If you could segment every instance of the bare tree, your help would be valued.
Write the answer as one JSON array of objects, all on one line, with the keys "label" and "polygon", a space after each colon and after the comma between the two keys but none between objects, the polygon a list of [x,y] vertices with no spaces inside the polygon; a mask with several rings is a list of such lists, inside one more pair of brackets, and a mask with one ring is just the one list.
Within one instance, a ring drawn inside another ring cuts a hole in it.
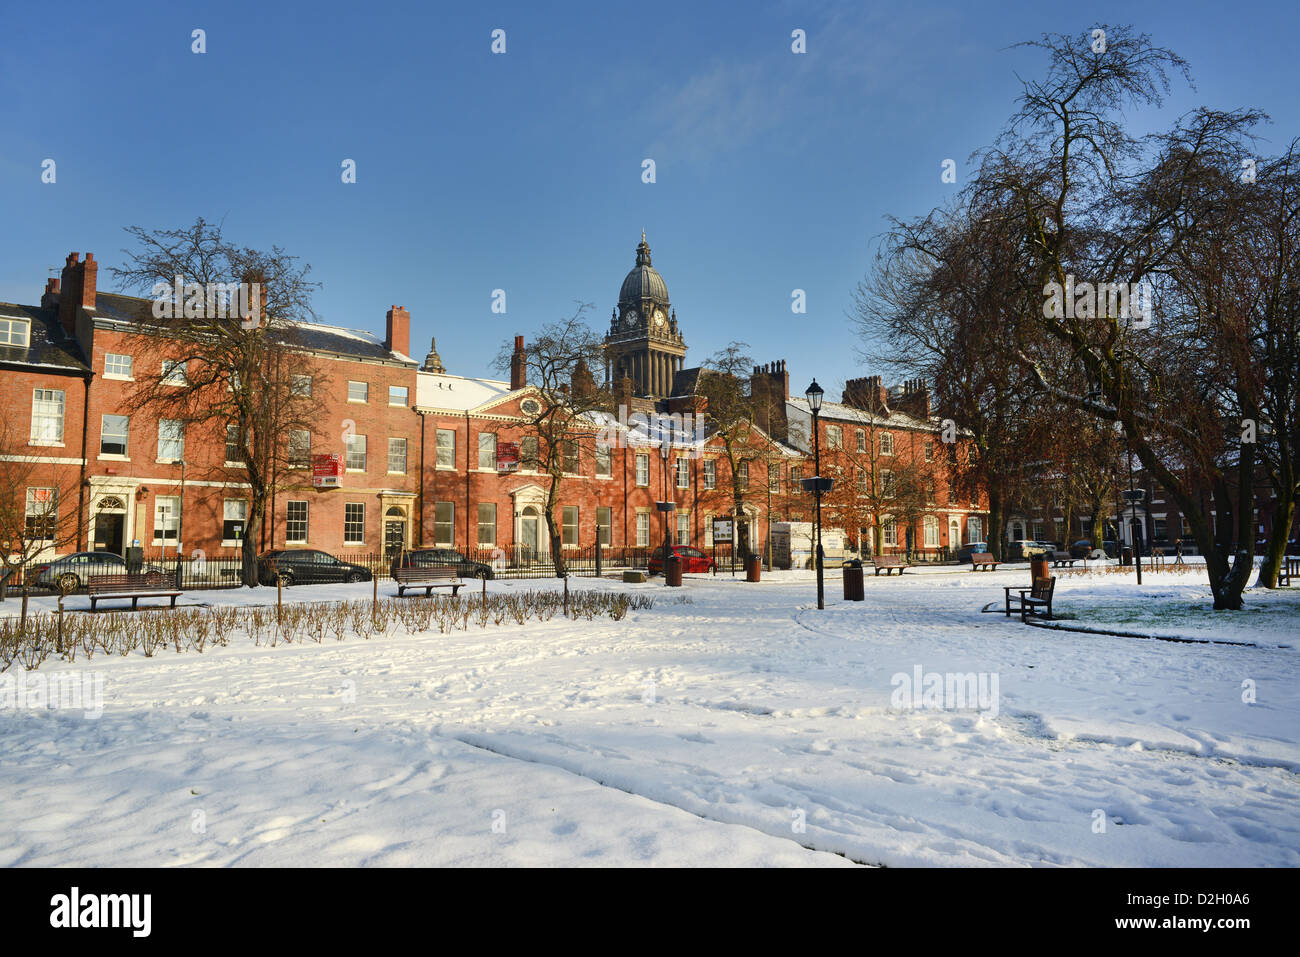
[{"label": "bare tree", "polygon": [[[589,370],[603,362],[603,340],[586,324],[585,315],[592,305],[582,302],[572,315],[544,326],[523,348],[524,369],[528,385],[535,391],[539,409],[533,413],[523,413],[525,435],[537,441],[536,465],[550,477],[544,508],[551,553],[557,577],[568,579],[563,554],[562,526],[555,515],[566,476],[578,473],[584,458],[589,460],[600,451],[599,441],[611,403],[609,392],[597,386]],[[498,355],[495,366],[503,371],[510,369],[515,353],[513,344],[507,343]]]},{"label": "bare tree", "polygon": [[25,623],[31,580],[31,566],[38,560],[78,541],[82,530],[77,520],[76,504],[80,474],[67,466],[42,460],[43,456],[33,455],[26,436],[12,420],[0,424],[0,576],[20,575],[22,584],[22,618]]},{"label": "bare tree", "polygon": [[[150,231],[137,226],[126,229],[138,245],[126,251],[125,266],[112,270],[122,285],[162,296],[177,283],[185,290],[185,304],[172,302],[169,309],[155,309],[152,321],[137,337],[138,352],[159,358],[148,365],[159,373],[137,373],[137,406],[202,434],[238,453],[240,465],[228,477],[248,483],[250,496],[247,530],[259,527],[275,488],[289,478],[291,434],[320,430],[320,406],[311,397],[331,387],[323,366],[307,362],[300,347],[299,325],[314,318],[310,300],[318,284],[307,279],[311,268],[277,246],[265,251],[239,246],[223,237],[221,227],[199,218],[191,227]],[[249,587],[257,584],[255,538],[245,533],[241,540],[242,580]],[[245,293],[244,314],[231,307],[228,296],[233,288]],[[208,468],[227,474],[224,464],[208,464]]]},{"label": "bare tree", "polygon": [[752,551],[745,509],[746,499],[750,492],[751,463],[758,463],[761,481],[766,481],[766,438],[756,426],[756,404],[751,392],[749,375],[754,366],[745,342],[733,341],[712,356],[704,365],[697,388],[707,401],[708,429],[710,439],[719,442],[728,467],[727,485],[714,491],[707,499],[724,499],[734,520],[736,549],[743,561]]}]

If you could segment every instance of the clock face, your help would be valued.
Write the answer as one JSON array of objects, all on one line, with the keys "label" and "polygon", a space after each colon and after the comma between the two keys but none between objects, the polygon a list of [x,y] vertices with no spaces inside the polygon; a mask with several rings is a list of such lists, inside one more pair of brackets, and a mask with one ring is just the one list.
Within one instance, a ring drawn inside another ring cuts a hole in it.
[{"label": "clock face", "polygon": [[634,327],[638,318],[637,310],[631,309],[624,315],[624,324],[626,328],[630,329]]},{"label": "clock face", "polygon": [[655,315],[655,322],[657,327],[663,327],[666,322],[666,318],[665,314],[662,310],[658,310]]}]

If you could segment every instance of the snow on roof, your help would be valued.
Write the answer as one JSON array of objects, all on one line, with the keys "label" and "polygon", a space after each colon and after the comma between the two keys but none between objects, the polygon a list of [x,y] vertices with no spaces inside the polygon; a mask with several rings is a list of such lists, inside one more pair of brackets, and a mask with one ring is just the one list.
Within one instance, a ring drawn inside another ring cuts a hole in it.
[{"label": "snow on roof", "polygon": [[[903,412],[893,411],[887,416],[880,416],[862,409],[838,403],[823,401],[819,414],[820,418],[882,426],[928,430],[935,431],[939,429],[939,419],[926,420]],[[802,415],[811,415],[806,398],[790,397],[786,403],[793,407]]]},{"label": "snow on roof", "polygon": [[467,377],[418,371],[415,406],[419,408],[460,411],[467,411],[498,398],[511,391],[508,382],[483,378]]}]

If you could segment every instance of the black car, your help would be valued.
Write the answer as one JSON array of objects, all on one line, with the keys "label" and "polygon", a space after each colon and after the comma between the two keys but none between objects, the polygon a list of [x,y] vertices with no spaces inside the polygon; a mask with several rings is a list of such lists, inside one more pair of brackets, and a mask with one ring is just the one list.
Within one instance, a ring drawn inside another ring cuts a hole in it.
[{"label": "black car", "polygon": [[310,549],[284,549],[264,553],[258,560],[258,580],[265,585],[275,585],[278,578],[284,585],[371,581],[371,572],[363,566],[345,562],[324,552]]},{"label": "black car", "polygon": [[390,573],[400,567],[417,567],[450,566],[455,568],[459,577],[491,580],[495,577],[492,567],[488,564],[468,559],[458,550],[450,548],[422,548],[404,552],[392,562]]},{"label": "black car", "polygon": [[960,547],[956,554],[956,559],[958,563],[963,564],[970,563],[972,555],[978,553],[988,553],[989,549],[987,542],[971,542]]}]

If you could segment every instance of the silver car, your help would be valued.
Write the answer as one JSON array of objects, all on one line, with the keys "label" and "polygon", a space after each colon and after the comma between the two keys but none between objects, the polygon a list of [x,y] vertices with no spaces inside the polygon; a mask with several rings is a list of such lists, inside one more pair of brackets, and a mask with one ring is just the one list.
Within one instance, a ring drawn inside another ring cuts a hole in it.
[{"label": "silver car", "polygon": [[[38,566],[35,584],[67,593],[86,588],[89,576],[103,574],[123,574],[128,571],[125,560],[115,553],[99,551],[95,552],[80,552],[61,557],[44,566]],[[145,566],[140,570],[148,572],[162,571],[155,566]]]}]

